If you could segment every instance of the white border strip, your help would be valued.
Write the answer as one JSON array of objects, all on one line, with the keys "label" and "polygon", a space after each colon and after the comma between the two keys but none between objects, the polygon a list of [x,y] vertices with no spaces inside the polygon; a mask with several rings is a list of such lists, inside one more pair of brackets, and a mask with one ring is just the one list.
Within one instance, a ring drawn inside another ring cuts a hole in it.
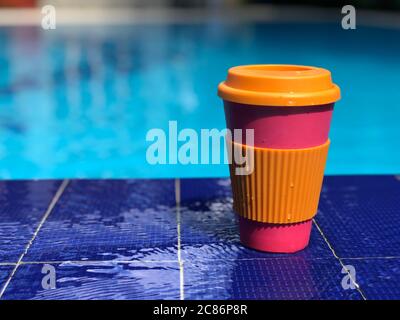
[{"label": "white border strip", "polygon": [[[140,8],[115,8],[111,7],[105,8],[94,7],[76,8],[56,7],[56,16],[57,26],[64,25],[97,25],[105,26],[109,25],[173,23],[178,24],[212,23],[265,22],[334,22],[340,24],[343,16],[339,8],[322,8],[306,6],[250,5],[242,7],[214,8],[175,8],[171,9],[165,8],[144,9]],[[24,9],[0,9],[0,26],[41,26],[42,13],[40,8]],[[393,28],[400,28],[400,13],[357,9],[357,25],[362,25]]]}]

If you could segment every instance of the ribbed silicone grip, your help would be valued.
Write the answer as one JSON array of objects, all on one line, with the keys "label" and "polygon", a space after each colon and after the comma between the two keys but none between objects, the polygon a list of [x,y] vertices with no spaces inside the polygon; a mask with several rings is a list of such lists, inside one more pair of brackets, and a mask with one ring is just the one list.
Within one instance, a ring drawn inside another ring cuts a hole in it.
[{"label": "ribbed silicone grip", "polygon": [[[245,218],[261,222],[285,224],[309,220],[316,214],[321,190],[324,172],[330,141],[328,140],[323,145],[304,149],[278,149],[256,148],[234,143],[233,148],[239,148],[242,153],[248,148],[252,148],[254,152],[254,171],[249,175],[236,175],[234,170],[238,167],[233,160],[230,169],[234,203],[234,209],[237,213]],[[232,148],[232,141],[227,141],[228,148]]]}]

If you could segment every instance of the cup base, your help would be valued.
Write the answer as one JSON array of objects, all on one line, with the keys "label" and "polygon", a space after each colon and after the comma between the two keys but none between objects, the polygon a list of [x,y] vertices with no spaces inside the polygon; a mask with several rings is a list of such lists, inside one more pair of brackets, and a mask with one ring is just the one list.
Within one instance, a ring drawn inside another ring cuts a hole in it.
[{"label": "cup base", "polygon": [[254,221],[239,216],[240,239],[243,245],[261,251],[277,253],[293,253],[302,250],[308,245],[309,241],[312,224],[312,219],[307,221],[290,224],[272,224]]}]

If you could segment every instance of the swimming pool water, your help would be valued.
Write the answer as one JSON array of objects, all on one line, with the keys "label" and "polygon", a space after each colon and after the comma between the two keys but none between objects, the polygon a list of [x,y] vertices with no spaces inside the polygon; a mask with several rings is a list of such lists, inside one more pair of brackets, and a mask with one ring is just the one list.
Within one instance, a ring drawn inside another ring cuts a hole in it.
[{"label": "swimming pool water", "polygon": [[168,121],[177,120],[179,129],[225,128],[222,104],[216,94],[217,84],[225,78],[228,67],[241,64],[268,63],[283,63],[321,66],[332,70],[334,81],[342,88],[342,97],[335,109],[330,137],[332,141],[326,170],[326,174],[400,173],[400,58],[400,30],[363,27],[353,30],[342,30],[339,24],[218,23],[213,21],[194,25],[175,24],[135,25],[112,27],[59,27],[55,30],[45,31],[35,27],[0,27],[0,178],[58,178],[193,177],[228,176],[227,165],[149,165],[146,160],[146,150],[150,143],[145,140],[147,130],[154,128],[168,129]]}]

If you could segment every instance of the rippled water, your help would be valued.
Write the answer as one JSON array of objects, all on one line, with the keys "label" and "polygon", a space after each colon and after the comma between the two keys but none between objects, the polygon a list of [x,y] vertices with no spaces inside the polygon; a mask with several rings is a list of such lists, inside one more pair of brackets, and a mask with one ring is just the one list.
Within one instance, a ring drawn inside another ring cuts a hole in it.
[{"label": "rippled water", "polygon": [[206,23],[193,25],[136,25],[120,27],[59,27],[54,31],[46,32],[38,28],[0,28],[0,142],[0,178],[113,177],[163,177],[228,176],[226,165],[187,165],[151,166],[146,162],[145,153],[148,144],[145,140],[146,132],[152,128],[167,128],[168,120],[178,120],[178,129],[224,128],[222,104],[216,96],[216,85],[225,77],[227,68],[234,65],[253,63],[285,63],[318,65],[331,69],[335,80],[342,88],[343,98],[335,110],[331,135],[332,142],[327,169],[327,174],[348,173],[391,173],[400,171],[400,158],[398,120],[400,115],[398,86],[400,66],[398,55],[400,48],[400,30],[358,27],[356,31],[343,31],[338,24],[224,24]]},{"label": "rippled water", "polygon": [[56,269],[57,281],[55,289],[43,289],[41,282],[43,275],[41,272],[43,265],[39,264],[24,265],[20,267],[18,273],[7,291],[7,295],[13,296],[13,299],[36,299],[40,300],[79,299],[89,300],[120,299],[179,299],[179,281],[177,284],[177,279],[179,279],[179,268],[177,263],[148,264],[142,263],[119,264],[107,263],[92,263],[83,264],[65,263],[53,264]]}]

